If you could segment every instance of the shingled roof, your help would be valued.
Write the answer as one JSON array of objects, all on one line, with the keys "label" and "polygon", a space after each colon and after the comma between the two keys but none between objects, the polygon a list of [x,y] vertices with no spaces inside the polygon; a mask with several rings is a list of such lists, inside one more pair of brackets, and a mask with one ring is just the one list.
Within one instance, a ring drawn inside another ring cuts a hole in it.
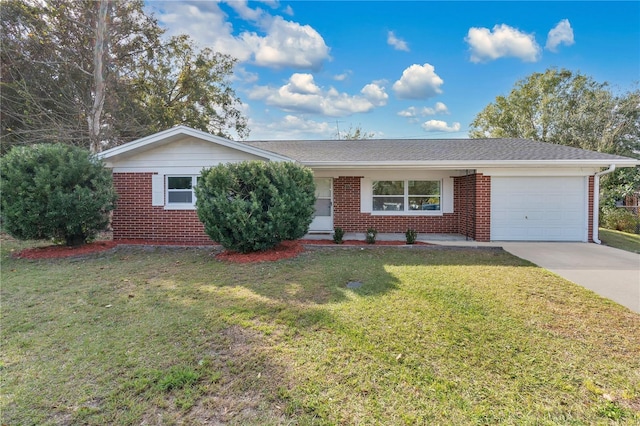
[{"label": "shingled roof", "polygon": [[624,163],[637,161],[629,158],[560,145],[540,142],[526,139],[507,139],[393,139],[341,140],[295,140],[273,141],[250,141],[245,143],[256,148],[280,154],[305,164],[342,163],[360,164],[365,163],[450,163],[457,162],[466,163],[479,162],[483,163],[504,162],[584,162],[596,164],[613,163]]}]

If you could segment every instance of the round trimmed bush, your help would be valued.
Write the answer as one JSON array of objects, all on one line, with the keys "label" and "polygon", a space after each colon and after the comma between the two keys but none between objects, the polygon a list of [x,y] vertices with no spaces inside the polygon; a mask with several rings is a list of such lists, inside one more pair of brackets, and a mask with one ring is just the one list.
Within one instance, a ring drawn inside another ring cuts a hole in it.
[{"label": "round trimmed bush", "polygon": [[221,244],[226,248],[244,253],[267,250],[286,240],[294,240],[305,236],[313,217],[315,200],[315,188],[312,172],[307,168],[290,162],[268,162],[253,161],[229,164],[222,164],[202,171],[195,190],[197,198],[196,205],[199,218],[204,224],[205,232],[215,241]]},{"label": "round trimmed bush", "polygon": [[108,228],[110,211],[114,209],[117,196],[113,184],[111,172],[104,167],[103,163],[84,149],[68,145],[56,144],[44,144],[29,146],[15,147],[0,159],[0,182],[2,186],[1,212],[4,230],[14,237],[20,239],[51,239],[64,242],[70,246],[81,245],[94,238],[97,233]]}]

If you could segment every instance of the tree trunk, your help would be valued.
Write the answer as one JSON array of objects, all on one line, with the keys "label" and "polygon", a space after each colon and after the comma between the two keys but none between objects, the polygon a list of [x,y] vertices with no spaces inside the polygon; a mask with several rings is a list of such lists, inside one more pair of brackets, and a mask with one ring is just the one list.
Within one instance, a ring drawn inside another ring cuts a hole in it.
[{"label": "tree trunk", "polygon": [[102,146],[100,138],[101,128],[101,120],[104,104],[106,87],[104,75],[104,71],[105,67],[104,63],[107,40],[108,28],[107,19],[110,6],[110,0],[100,0],[95,31],[95,42],[93,54],[93,63],[94,67],[93,72],[93,105],[87,117],[90,143],[90,149],[92,153],[97,153],[102,150]]}]

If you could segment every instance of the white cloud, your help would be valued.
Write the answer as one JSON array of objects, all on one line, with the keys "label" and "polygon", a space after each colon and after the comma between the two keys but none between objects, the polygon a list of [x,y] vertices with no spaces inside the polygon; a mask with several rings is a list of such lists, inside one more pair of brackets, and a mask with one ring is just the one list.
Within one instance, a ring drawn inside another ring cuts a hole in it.
[{"label": "white cloud", "polygon": [[414,64],[404,70],[401,78],[392,85],[393,89],[399,99],[425,99],[436,95],[442,93],[440,87],[444,82],[435,72],[435,68],[431,65],[426,63],[422,66]]},{"label": "white cloud", "polygon": [[257,1],[267,5],[274,9],[278,7],[280,5],[278,0],[257,0]]},{"label": "white cloud", "polygon": [[337,81],[343,81],[347,79],[352,73],[351,69],[344,72],[345,73],[339,74],[334,76],[333,79]]},{"label": "white cloud", "polygon": [[288,88],[291,93],[303,94],[319,94],[321,90],[315,83],[312,75],[308,74],[296,73],[291,76],[289,81]]},{"label": "white cloud", "polygon": [[[260,66],[275,68],[290,67],[303,70],[317,70],[321,68],[324,61],[330,59],[329,48],[320,34],[310,26],[286,20],[279,16],[273,16],[259,8],[251,9],[245,0],[226,2],[241,18],[255,27],[255,31],[244,31],[236,36],[226,13],[222,10],[217,2],[157,1],[149,2],[147,8],[154,13],[161,25],[167,28],[167,36],[188,33],[200,47],[209,47],[215,51],[231,55],[241,62],[252,62]],[[275,6],[276,2],[264,2]]]},{"label": "white cloud", "polygon": [[249,84],[257,82],[259,78],[258,74],[253,72],[247,71],[244,67],[240,66],[234,66],[233,74],[229,77],[231,81],[240,81]]},{"label": "white cloud", "polygon": [[468,34],[465,40],[470,45],[471,56],[470,60],[475,63],[498,59],[504,57],[515,57],[527,62],[534,62],[539,59],[541,50],[535,39],[534,34],[527,34],[505,24],[494,26],[492,31],[486,28],[479,28],[473,27],[469,29]]},{"label": "white cloud", "polygon": [[460,130],[461,126],[459,122],[454,122],[450,127],[445,121],[437,120],[428,120],[422,124],[422,128],[427,132],[456,132]]},{"label": "white cloud", "polygon": [[380,86],[376,83],[372,83],[364,86],[361,92],[363,96],[367,99],[375,106],[385,106],[388,100],[388,95],[385,91],[384,87]]},{"label": "white cloud", "polygon": [[407,118],[413,118],[417,116],[418,115],[417,108],[412,106],[404,110],[398,112],[397,115]]},{"label": "white cloud", "polygon": [[439,114],[449,114],[448,107],[444,103],[440,102],[436,102],[434,107],[427,107],[417,108],[413,106],[410,107],[397,113],[399,116],[411,119],[421,116],[427,116]]},{"label": "white cloud", "polygon": [[263,37],[254,33],[244,32],[240,38],[250,47],[257,65],[276,68],[292,67],[300,69],[307,69],[316,70],[320,69],[324,61],[329,58],[329,50],[320,34],[310,26],[288,21],[278,15],[262,21],[268,21],[266,30],[267,35]]},{"label": "white cloud", "polygon": [[448,108],[444,103],[440,102],[436,102],[435,107],[435,113],[438,114],[449,114]]},{"label": "white cloud", "polygon": [[158,20],[159,24],[167,29],[167,35],[171,36],[185,33],[190,35],[195,42],[201,47],[209,47],[215,51],[232,55],[242,62],[249,60],[251,56],[251,49],[241,40],[232,36],[233,26],[227,21],[227,17],[216,2],[198,2],[194,4],[186,2],[163,1],[165,2],[149,2],[146,7],[152,11]]},{"label": "white cloud", "polygon": [[262,100],[268,105],[278,107],[287,112],[308,113],[320,114],[335,117],[347,116],[355,113],[368,112],[376,107],[385,105],[388,98],[384,88],[375,83],[371,83],[363,87],[361,94],[352,96],[345,93],[341,93],[332,87],[327,90],[320,88],[315,82],[311,74],[296,73],[291,76],[288,83],[278,88],[263,86],[255,86],[249,94],[249,98],[253,100]]},{"label": "white cloud", "polygon": [[328,139],[336,132],[335,123],[331,124],[325,121],[319,122],[292,115],[287,115],[278,120],[271,120],[266,123],[259,121],[250,120],[248,124],[251,129],[251,139],[256,140],[280,140],[303,139]]},{"label": "white cloud", "polygon": [[563,19],[552,29],[549,31],[545,48],[553,52],[557,52],[557,47],[561,44],[568,46],[574,45],[574,37],[573,30],[570,23],[568,19]]},{"label": "white cloud", "polygon": [[254,9],[248,8],[248,0],[234,0],[232,1],[225,1],[242,19],[247,20],[256,21],[264,14],[263,10],[259,8]]},{"label": "white cloud", "polygon": [[407,51],[408,52],[410,50],[406,41],[396,37],[394,31],[388,31],[387,43],[392,46],[393,46],[395,50]]}]

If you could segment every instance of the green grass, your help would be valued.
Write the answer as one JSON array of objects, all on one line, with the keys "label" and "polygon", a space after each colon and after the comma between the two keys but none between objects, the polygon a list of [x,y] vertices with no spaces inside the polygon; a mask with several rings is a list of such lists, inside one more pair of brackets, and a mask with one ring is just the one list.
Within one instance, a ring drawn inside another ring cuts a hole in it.
[{"label": "green grass", "polygon": [[640,235],[622,232],[614,230],[599,228],[599,237],[603,244],[623,250],[635,253],[640,253]]},{"label": "green grass", "polygon": [[[246,265],[220,263],[205,249],[132,248],[75,259],[44,261],[17,260],[8,256],[17,243],[2,241],[2,303],[1,400],[2,424],[86,424],[90,425],[191,424],[273,425],[278,424],[436,424],[451,425],[486,424],[549,425],[640,424],[640,316],[533,265],[499,250],[452,250],[380,248],[316,249],[290,260]],[[345,288],[352,279],[364,283],[358,290]]]}]

